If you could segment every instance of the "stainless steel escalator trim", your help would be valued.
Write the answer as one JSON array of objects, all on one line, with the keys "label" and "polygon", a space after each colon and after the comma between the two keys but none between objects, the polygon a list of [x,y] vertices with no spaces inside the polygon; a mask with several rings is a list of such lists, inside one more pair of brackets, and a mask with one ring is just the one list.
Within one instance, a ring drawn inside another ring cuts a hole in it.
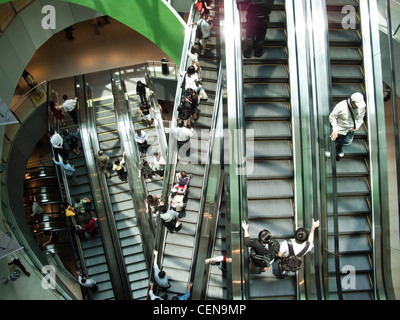
[{"label": "stainless steel escalator trim", "polygon": [[85,77],[83,74],[82,78],[83,84],[83,97],[78,95],[78,109],[80,120],[80,127],[82,150],[84,154],[93,195],[93,203],[96,209],[98,220],[97,220],[101,233],[102,238],[111,280],[113,286],[115,298],[119,300],[129,299],[131,293],[130,292],[126,275],[122,272],[123,260],[115,230],[108,220],[112,212],[107,212],[108,209],[105,205],[102,198],[101,185],[98,178],[97,165],[91,149],[92,145],[91,140],[93,136],[93,125],[88,117],[86,109],[94,107],[86,104],[91,101],[92,96],[87,96]]},{"label": "stainless steel escalator trim", "polygon": [[[116,122],[123,125],[123,129],[119,127],[118,132],[119,138],[121,142],[121,147],[126,153],[126,169],[128,173],[128,179],[133,201],[140,233],[142,240],[142,244],[148,268],[150,268],[154,249],[154,232],[153,219],[149,219],[149,215],[145,212],[145,200],[147,192],[146,186],[142,178],[139,178],[140,162],[140,157],[138,148],[135,139],[135,130],[129,105],[125,95],[122,76],[119,70],[112,75],[112,88],[114,99]],[[119,87],[116,82],[120,83]]]},{"label": "stainless steel escalator trim", "polygon": [[232,284],[232,299],[237,300],[248,299],[250,296],[248,281],[248,251],[243,242],[242,221],[247,221],[247,181],[246,176],[247,172],[246,162],[243,166],[243,161],[239,160],[240,157],[246,156],[246,149],[244,103],[242,62],[241,45],[241,23],[239,11],[235,0],[224,0],[224,31],[225,49],[226,82],[227,128],[231,137],[238,137],[230,139],[229,144],[225,142],[224,147],[230,159],[224,159],[225,163],[230,163],[224,174],[229,175],[229,197],[227,200],[229,209],[227,215],[230,222],[230,231],[227,237],[227,246],[231,247],[232,255],[232,265],[231,272],[232,278],[229,280]]},{"label": "stainless steel escalator trim", "polygon": [[[170,188],[173,184],[174,178],[175,168],[177,161],[177,145],[176,140],[171,131],[172,128],[176,128],[177,118],[177,109],[180,105],[182,77],[179,77],[177,83],[174,105],[169,133],[168,145],[166,159],[166,164],[164,172],[164,177],[163,181],[162,194],[161,198],[164,203],[168,203],[168,197]],[[160,216],[157,219],[157,227],[155,239],[155,248],[158,252],[158,264],[162,261],[164,245],[166,236],[166,229],[163,225]],[[194,39],[195,34],[191,27],[187,27],[185,31],[185,35],[179,71],[185,72],[188,59],[187,54],[190,45]],[[189,26],[194,20],[196,13],[195,7],[192,3],[187,22]],[[151,278],[153,275],[153,269],[150,270]],[[153,263],[151,267],[153,267]]]},{"label": "stainless steel escalator trim", "polygon": [[[204,196],[201,198],[199,210],[200,217],[197,230],[196,244],[193,251],[196,255],[192,260],[194,267],[192,270],[191,278],[194,283],[192,295],[193,299],[204,299],[205,295],[205,289],[208,279],[208,273],[206,273],[205,259],[211,255],[217,224],[219,213],[212,210],[212,204],[215,199],[207,201],[209,196],[218,193],[218,189],[209,190],[210,173],[215,164],[221,168],[219,163],[213,163],[214,156],[218,157],[217,161],[220,161],[222,148],[220,142],[219,147],[216,151],[221,151],[217,156],[213,151],[215,147],[218,147],[215,141],[217,140],[216,136],[218,132],[216,132],[219,117],[223,117],[222,110],[222,66],[220,61],[218,69],[218,76],[216,88],[216,96],[214,102],[214,109],[210,128],[211,132],[207,153],[207,162],[205,168],[204,176],[201,193]],[[223,137],[223,132],[220,131],[219,138]],[[201,258],[198,258],[199,253]]]},{"label": "stainless steel escalator trim", "polygon": [[[319,245],[315,244],[314,253],[322,256],[322,260],[319,264],[318,270],[320,274],[319,278],[324,298],[329,297],[328,280],[328,253],[327,249],[328,243],[328,235],[327,228],[322,227],[327,225],[328,211],[327,213],[328,203],[331,199],[326,194],[332,194],[332,179],[327,178],[332,176],[332,166],[331,162],[332,158],[325,158],[325,151],[329,151],[333,154],[330,148],[332,144],[329,138],[331,127],[329,121],[330,107],[332,99],[330,90],[331,86],[328,33],[328,20],[326,10],[326,0],[311,0],[311,8],[314,21],[319,22],[312,24],[313,30],[315,54],[314,58],[315,62],[316,91],[315,89],[317,107],[318,123],[319,149],[319,177],[321,190],[320,195],[320,205],[319,207],[321,211],[320,226],[316,231],[320,236]],[[339,266],[337,258],[335,262]],[[338,281],[339,275],[336,276]]]},{"label": "stainless steel escalator trim", "polygon": [[383,239],[385,232],[382,228],[382,220],[388,211],[387,159],[386,156],[386,140],[384,107],[383,94],[383,84],[380,47],[378,18],[376,14],[378,10],[376,1],[372,1],[364,2],[360,1],[360,15],[363,45],[366,99],[368,119],[368,136],[370,155],[369,161],[370,171],[371,205],[372,217],[371,215],[372,241],[373,293],[375,299],[383,299],[387,296],[384,265],[382,260],[384,255],[383,250]]}]

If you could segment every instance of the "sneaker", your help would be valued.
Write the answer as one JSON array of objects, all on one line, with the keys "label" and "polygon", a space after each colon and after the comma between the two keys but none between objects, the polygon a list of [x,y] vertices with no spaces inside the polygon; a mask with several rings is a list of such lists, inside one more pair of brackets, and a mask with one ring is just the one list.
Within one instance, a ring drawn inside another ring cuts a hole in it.
[{"label": "sneaker", "polygon": [[339,154],[338,152],[338,156],[341,158],[344,157],[344,152],[340,152]]},{"label": "sneaker", "polygon": [[331,156],[331,152],[327,151],[325,151],[325,157],[330,158]]}]

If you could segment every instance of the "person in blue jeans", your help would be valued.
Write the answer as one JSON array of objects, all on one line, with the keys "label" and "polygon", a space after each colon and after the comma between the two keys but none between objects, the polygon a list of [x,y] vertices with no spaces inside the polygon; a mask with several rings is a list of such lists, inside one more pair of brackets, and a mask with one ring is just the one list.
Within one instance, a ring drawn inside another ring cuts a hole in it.
[{"label": "person in blue jeans", "polygon": [[361,93],[357,92],[352,94],[349,98],[342,101],[337,104],[332,111],[329,117],[329,120],[332,127],[332,132],[330,136],[331,140],[335,141],[336,149],[336,160],[340,160],[344,156],[343,147],[349,146],[352,142],[354,137],[355,131],[358,131],[363,123],[366,110],[366,104],[364,100],[364,97]]},{"label": "person in blue jeans", "polygon": [[172,296],[171,300],[189,300],[190,296],[191,296],[191,294],[190,290],[193,285],[193,283],[188,283],[187,288],[187,290],[185,294],[183,295],[175,296],[177,295],[173,296]]}]

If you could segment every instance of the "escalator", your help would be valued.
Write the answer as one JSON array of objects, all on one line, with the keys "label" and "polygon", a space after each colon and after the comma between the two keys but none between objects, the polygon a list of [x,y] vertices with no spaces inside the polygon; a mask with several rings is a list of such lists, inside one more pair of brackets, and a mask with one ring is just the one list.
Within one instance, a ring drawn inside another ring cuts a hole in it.
[{"label": "escalator", "polygon": [[[328,272],[330,278],[329,285],[329,292],[333,294],[339,294],[339,298],[347,299],[373,299],[373,285],[371,225],[371,209],[369,169],[369,155],[366,119],[364,123],[356,133],[352,144],[344,149],[345,157],[336,163],[336,176],[337,198],[336,206],[337,216],[332,212],[328,212]],[[363,63],[362,33],[360,24],[359,1],[353,0],[340,1],[326,0],[329,36],[328,35],[331,78],[331,103],[332,109],[340,101],[348,98],[353,92],[361,92],[365,97],[365,89]],[[351,5],[356,11],[356,28],[344,29],[342,25],[343,14],[341,12],[344,5]],[[340,281],[335,280],[345,266],[353,266],[357,275],[355,288],[349,288],[342,285],[342,280],[346,273],[340,274]],[[339,263],[335,262],[335,249],[338,256]],[[338,238],[338,249],[335,245],[335,238]],[[338,227],[336,231],[334,227],[335,221]],[[340,282],[338,290],[336,282]]]},{"label": "escalator", "polygon": [[[171,285],[167,292],[169,296],[183,294],[186,290],[188,282],[193,281],[193,270],[197,253],[195,249],[197,240],[200,217],[202,213],[200,211],[204,188],[204,179],[207,157],[207,153],[214,106],[218,73],[220,64],[219,49],[219,28],[218,5],[214,3],[214,7],[217,11],[211,10],[214,16],[214,26],[210,38],[208,39],[206,53],[200,56],[201,49],[199,49],[199,62],[202,69],[202,85],[208,94],[208,99],[200,101],[198,108],[200,110],[198,122],[192,123],[193,135],[190,141],[190,157],[177,157],[176,165],[172,164],[171,181],[172,185],[176,183],[175,174],[184,171],[191,176],[189,184],[187,201],[185,211],[180,213],[179,218],[182,223],[182,229],[178,232],[171,233],[167,231],[161,245],[162,256],[160,262],[161,265],[168,275],[172,278]],[[169,147],[171,151],[171,143]]]},{"label": "escalator", "polygon": [[[104,174],[100,172],[99,178],[103,180],[107,186],[108,196],[110,200],[116,229],[118,236],[129,284],[131,291],[132,299],[145,299],[147,295],[148,279],[148,274],[147,265],[143,250],[141,237],[129,183],[128,181],[121,181],[115,171],[111,171],[111,179],[106,179]],[[116,158],[122,160],[122,155],[124,151],[121,144],[118,130],[122,130],[125,128],[118,123],[114,103],[114,99],[112,95],[105,95],[104,91],[109,93],[111,86],[111,72],[98,73],[86,75],[85,78],[92,94],[93,120],[95,124],[95,135],[92,139],[96,152],[103,149],[104,155],[110,156],[110,163]]]},{"label": "escalator", "polygon": [[[246,130],[254,130],[254,147],[247,146],[247,155],[254,154],[254,168],[247,176],[247,194],[249,233],[251,238],[256,239],[261,229],[268,229],[272,234],[273,238],[280,242],[293,237],[295,225],[294,206],[294,170],[292,146],[292,126],[290,98],[287,32],[285,1],[279,0],[274,3],[273,10],[270,16],[270,23],[264,43],[263,55],[259,58],[243,58],[242,62],[245,118]],[[253,275],[249,270],[249,299],[297,299],[296,275],[292,275],[278,280],[272,273],[272,266],[266,271],[261,274],[258,267]],[[245,36],[245,30],[246,10],[241,10],[242,40]]]},{"label": "escalator", "polygon": [[[81,243],[86,268],[88,277],[94,279],[97,283],[99,287],[99,290],[93,294],[93,300],[105,300],[114,299],[114,295],[104,248],[103,240],[101,236],[88,239]],[[69,188],[71,199],[87,197],[92,200],[94,199],[89,179],[88,169],[83,152],[82,145],[80,141],[81,153],[78,157],[71,151],[69,151],[70,157],[70,164],[74,166],[76,170],[76,175],[78,179],[78,184]],[[71,132],[77,132],[78,126],[73,121],[69,114],[65,114],[65,120],[66,126],[62,129],[66,128]],[[79,222],[77,218],[77,222],[83,227],[84,221],[82,218]],[[81,96],[81,93],[77,92],[77,97]],[[84,104],[78,107],[83,108]],[[84,86],[81,84],[80,89]],[[95,212],[93,216],[97,216]]]}]

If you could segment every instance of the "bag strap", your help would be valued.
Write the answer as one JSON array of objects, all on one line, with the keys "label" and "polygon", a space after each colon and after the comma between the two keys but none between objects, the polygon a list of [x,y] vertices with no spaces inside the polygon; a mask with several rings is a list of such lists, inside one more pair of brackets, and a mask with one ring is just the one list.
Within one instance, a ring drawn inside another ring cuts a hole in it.
[{"label": "bag strap", "polygon": [[293,248],[293,245],[290,239],[286,242],[288,243],[289,253],[290,256],[295,256]]},{"label": "bag strap", "polygon": [[347,105],[351,116],[353,121],[354,127],[355,130],[356,128],[356,124],[353,112],[352,113],[351,107],[349,103],[349,98],[347,101]]},{"label": "bag strap", "polygon": [[310,245],[310,241],[309,243],[307,240],[306,245],[300,253],[295,256],[299,257],[302,257],[307,251]]}]

